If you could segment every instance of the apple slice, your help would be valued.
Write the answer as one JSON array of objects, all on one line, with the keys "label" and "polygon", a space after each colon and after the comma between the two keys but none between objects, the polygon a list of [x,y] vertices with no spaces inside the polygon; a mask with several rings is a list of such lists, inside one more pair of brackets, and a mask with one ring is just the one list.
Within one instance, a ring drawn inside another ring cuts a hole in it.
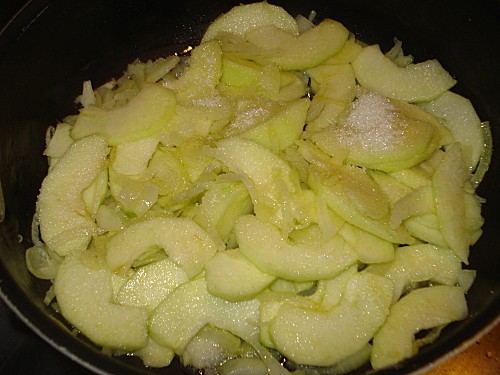
[{"label": "apple slice", "polygon": [[356,58],[363,49],[362,44],[356,40],[354,36],[350,36],[340,51],[321,63],[325,65],[330,65],[345,64],[350,63],[356,59]]},{"label": "apple slice", "polygon": [[245,347],[240,339],[229,332],[207,325],[201,329],[185,348],[182,354],[181,358],[183,366],[189,366],[196,369],[202,369],[208,372],[228,360],[241,355]]},{"label": "apple slice", "polygon": [[194,208],[193,219],[196,222],[209,233],[213,233],[217,237],[225,244],[234,238],[233,229],[237,218],[242,215],[252,213],[253,207],[249,193],[245,186],[239,181],[226,181],[224,182],[216,180],[208,189],[203,196],[200,204]]},{"label": "apple slice", "polygon": [[235,227],[235,233],[241,252],[253,263],[265,273],[293,281],[307,281],[331,278],[338,274],[346,268],[355,263],[357,259],[355,252],[350,248],[340,236],[336,236],[319,246],[314,246],[297,243],[291,243],[288,239],[283,237],[279,229],[271,224],[262,222],[254,216],[246,215],[239,218]]},{"label": "apple slice", "polygon": [[146,346],[140,349],[133,352],[133,355],[141,358],[145,366],[156,368],[168,366],[174,358],[175,354],[172,349],[167,347],[161,346],[148,335],[148,340]]},{"label": "apple slice", "polygon": [[414,290],[392,306],[387,320],[374,337],[371,363],[374,369],[379,369],[396,363],[415,354],[414,336],[418,331],[445,325],[451,322],[466,318],[468,311],[463,289],[459,287],[442,285]]},{"label": "apple slice", "polygon": [[300,191],[300,182],[297,174],[286,161],[268,149],[250,140],[234,137],[219,141],[216,148],[206,151],[209,155],[219,160],[231,171],[240,176],[251,195],[255,213],[261,217],[266,218],[280,226],[284,225],[284,206],[283,202],[293,194]]},{"label": "apple slice", "polygon": [[125,175],[139,175],[144,173],[152,156],[156,149],[160,139],[156,136],[139,138],[138,140],[120,144],[115,147],[111,165],[115,172]]},{"label": "apple slice", "polygon": [[468,237],[466,228],[465,205],[465,189],[466,183],[470,178],[470,173],[463,159],[460,144],[454,144],[445,152],[443,160],[436,170],[432,178],[432,186],[435,199],[436,211],[440,230],[445,241],[462,262],[468,265],[468,260],[470,241]]},{"label": "apple slice", "polygon": [[484,146],[483,134],[481,122],[470,100],[452,92],[446,91],[431,102],[427,103],[421,103],[420,107],[434,116],[443,120],[445,125],[451,132],[455,140],[461,143],[465,161],[471,172],[477,166]]},{"label": "apple slice", "polygon": [[108,146],[102,137],[92,136],[80,140],[71,145],[68,150],[45,178],[42,184],[37,203],[37,214],[40,225],[41,237],[50,249],[63,257],[71,252],[85,249],[96,230],[96,225],[91,215],[87,210],[82,194],[85,189],[91,185],[105,167],[108,153]]},{"label": "apple slice", "polygon": [[[338,183],[339,179],[337,172],[332,176],[315,168],[311,168],[308,181],[311,188],[318,196],[325,200],[329,208],[346,221],[353,225],[385,240],[393,243],[406,244],[414,243],[415,241],[403,227],[391,228],[388,215],[377,219],[368,217],[362,214],[346,192],[344,191],[343,184]],[[373,201],[374,208],[381,202]]]},{"label": "apple slice", "polygon": [[121,305],[113,302],[113,290],[111,284],[112,273],[105,267],[104,262],[97,257],[95,253],[89,251],[67,256],[59,267],[54,284],[58,305],[63,316],[93,342],[104,347],[126,351],[133,351],[146,346],[148,334],[147,327],[148,312],[145,308]]},{"label": "apple slice", "polygon": [[361,86],[387,97],[413,103],[419,102],[430,101],[436,98],[440,95],[454,86],[456,82],[442,66],[437,60],[430,60],[415,64],[410,64],[405,67],[398,66],[381,52],[379,45],[371,45],[363,49],[352,63],[356,77]]},{"label": "apple slice", "polygon": [[189,104],[198,99],[205,99],[217,96],[217,92],[216,87],[220,80],[222,73],[222,52],[221,47],[218,41],[213,40],[208,42],[201,44],[192,50],[189,60],[189,64],[182,73],[179,79],[167,82],[166,86],[174,90],[178,100],[181,104]]},{"label": "apple slice", "polygon": [[259,313],[259,303],[256,299],[239,302],[230,302],[214,296],[208,292],[204,278],[200,278],[181,285],[170,294],[156,309],[151,315],[149,323],[149,330],[151,337],[161,345],[173,348],[177,354],[181,354],[186,346],[202,327],[209,324],[220,329],[226,330],[246,341],[257,334],[257,325]]},{"label": "apple slice", "polygon": [[275,277],[264,273],[243,255],[239,249],[230,249],[218,253],[205,264],[205,276],[207,283],[208,291],[215,296],[231,301],[238,301],[251,299],[275,280]]},{"label": "apple slice", "polygon": [[151,247],[155,246],[163,249],[168,256],[185,271],[188,277],[193,277],[202,271],[206,262],[216,253],[217,247],[213,240],[200,226],[190,219],[182,218],[168,218],[159,217],[135,223],[113,236],[107,243],[106,259],[110,269],[116,272],[129,269],[136,259],[148,251]]},{"label": "apple slice", "polygon": [[274,343],[271,336],[270,327],[280,309],[285,303],[298,307],[312,309],[317,307],[317,303],[312,299],[289,292],[278,292],[266,290],[257,297],[260,302],[259,339],[261,344],[268,348],[275,349]]},{"label": "apple slice", "polygon": [[253,59],[265,65],[272,63],[276,64],[283,70],[304,70],[318,65],[341,50],[348,38],[349,32],[341,23],[330,19],[325,19],[316,26],[297,36],[271,25],[258,28],[251,30],[245,34],[245,39],[262,50],[262,53],[252,56]]},{"label": "apple slice", "polygon": [[393,260],[395,248],[394,244],[357,227],[348,223],[345,223],[340,230],[339,233],[354,250],[358,257],[359,261],[366,264],[387,262]]},{"label": "apple slice", "polygon": [[355,97],[355,90],[356,84],[354,72],[350,64],[342,64],[330,65],[322,64],[307,70],[306,73],[311,77],[311,86],[315,93],[315,97],[326,98],[331,100],[335,100],[342,104],[346,105],[353,101]]},{"label": "apple slice", "polygon": [[275,98],[280,90],[280,72],[277,66],[272,64],[264,66],[252,61],[246,60],[238,57],[230,53],[223,53],[222,66],[222,74],[220,83],[231,87],[240,88],[242,93],[245,92],[249,95],[259,95],[271,98]]},{"label": "apple slice", "polygon": [[350,356],[365,347],[384,322],[389,312],[393,291],[392,282],[382,277],[366,273],[360,273],[352,276],[348,282],[340,304],[330,310],[310,309],[300,307],[285,303],[279,310],[270,327],[271,337],[278,351],[292,361],[305,365],[320,366],[330,366]]},{"label": "apple slice", "polygon": [[74,141],[70,134],[71,134],[72,125],[65,123],[59,123],[56,127],[46,148],[43,154],[48,157],[52,166],[54,160],[58,160],[61,156],[62,157]]},{"label": "apple slice", "polygon": [[311,138],[315,144],[330,156],[338,158],[345,154],[345,161],[358,166],[390,172],[412,167],[429,158],[434,152],[448,140],[446,132],[438,121],[417,107],[403,102],[386,98],[374,92],[367,92],[349,105],[339,116],[336,121],[322,131],[313,134]]},{"label": "apple slice", "polygon": [[120,289],[115,298],[116,302],[124,305],[144,307],[151,311],[170,293],[178,286],[188,281],[186,273],[170,259],[167,258],[139,267],[136,271],[124,284]]},{"label": "apple slice", "polygon": [[394,302],[399,299],[408,285],[424,281],[430,281],[447,285],[453,285],[457,284],[459,275],[461,270],[461,262],[449,249],[428,244],[420,244],[416,245],[399,247],[396,251],[394,260],[384,264],[369,265],[365,270],[388,278],[394,282]]},{"label": "apple slice", "polygon": [[92,134],[98,134],[104,137],[107,141],[109,145],[115,145],[132,141],[158,133],[161,129],[165,127],[173,115],[176,103],[176,99],[174,93],[170,90],[156,84],[154,85],[146,86],[124,106],[108,110],[96,107],[89,107],[82,109],[71,132],[71,136],[76,139],[79,139]]},{"label": "apple slice", "polygon": [[263,123],[246,131],[240,135],[243,138],[252,140],[261,145],[275,152],[280,152],[294,144],[300,137],[306,122],[307,113],[310,103],[309,99],[304,98],[287,102],[283,109],[275,116]]},{"label": "apple slice", "polygon": [[94,218],[96,217],[98,209],[106,196],[108,192],[108,169],[102,169],[99,173],[93,182],[86,188],[82,192],[82,198],[85,204],[88,213]]},{"label": "apple slice", "polygon": [[294,18],[285,10],[281,7],[270,4],[266,1],[236,6],[232,8],[228,12],[223,14],[210,24],[202,38],[202,42],[206,42],[216,37],[218,33],[222,32],[235,34],[243,37],[247,32],[255,28],[271,25],[284,30],[294,35],[299,35],[298,26]]}]

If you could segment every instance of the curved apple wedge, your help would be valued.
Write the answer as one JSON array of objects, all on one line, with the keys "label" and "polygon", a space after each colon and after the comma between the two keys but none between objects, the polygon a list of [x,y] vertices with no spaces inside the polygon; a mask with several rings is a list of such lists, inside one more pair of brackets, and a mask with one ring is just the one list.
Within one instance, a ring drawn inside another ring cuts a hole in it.
[{"label": "curved apple wedge", "polygon": [[184,218],[165,218],[159,217],[133,224],[111,238],[107,244],[106,260],[110,269],[116,271],[128,269],[138,257],[146,253],[153,247],[162,248],[169,257],[184,270],[189,277],[195,276],[202,271],[205,263],[215,254],[217,247],[213,239],[197,224],[193,220]]},{"label": "curved apple wedge", "polygon": [[219,252],[207,262],[205,276],[210,293],[221,298],[231,301],[237,301],[246,300],[252,298],[274,281],[275,277],[264,273],[242,254],[239,249],[231,249],[225,251]]},{"label": "curved apple wedge", "polygon": [[238,5],[232,8],[227,13],[223,14],[210,24],[202,38],[203,43],[215,38],[220,33],[232,33],[242,36],[254,28],[271,25],[291,33],[295,36],[299,34],[297,23],[294,18],[284,8],[270,4],[265,1],[255,3]]},{"label": "curved apple wedge", "polygon": [[437,60],[430,60],[415,64],[410,64],[404,67],[400,67],[382,53],[378,45],[372,45],[363,49],[352,63],[358,81],[362,86],[388,97],[401,100],[407,102],[420,102],[432,100],[455,85],[456,81],[440,64]]},{"label": "curved apple wedge", "polygon": [[468,311],[463,289],[461,287],[441,285],[414,290],[392,306],[390,314],[384,324],[374,337],[371,363],[375,370],[400,361],[414,354],[416,349],[414,335],[420,330],[428,329],[444,325],[454,321],[464,319],[467,315]]},{"label": "curved apple wedge", "polygon": [[319,246],[293,243],[288,239],[283,237],[281,231],[271,224],[262,222],[254,216],[249,215],[238,218],[235,228],[235,232],[241,252],[253,263],[265,273],[293,281],[309,281],[332,278],[357,261],[357,255],[346,243],[342,237],[336,236]]},{"label": "curved apple wedge", "polygon": [[292,361],[306,365],[321,366],[330,366],[346,358],[362,349],[370,340],[384,322],[388,314],[392,300],[393,288],[391,281],[382,277],[365,273],[354,274],[348,282],[340,304],[330,310],[311,309],[285,304],[281,307],[270,328],[271,336],[277,350]]},{"label": "curved apple wedge", "polygon": [[202,327],[208,324],[230,332],[235,335],[247,340],[257,334],[257,325],[259,313],[259,303],[256,299],[240,302],[230,302],[212,295],[208,292],[205,279],[200,278],[181,285],[170,294],[157,308],[150,317],[149,330],[151,337],[161,345],[173,348],[178,354],[183,352],[186,346]]},{"label": "curved apple wedge", "polygon": [[325,19],[316,26],[297,36],[274,26],[264,26],[247,32],[245,36],[246,40],[262,49],[262,53],[252,57],[256,61],[265,65],[273,63],[280,67],[281,70],[302,70],[316,66],[335,54],[340,51],[348,39],[349,31],[339,22],[329,19]]},{"label": "curved apple wedge", "polygon": [[132,141],[155,134],[165,127],[173,116],[176,104],[176,98],[172,90],[167,89],[160,85],[145,86],[145,87],[123,107],[119,107],[109,110],[97,107],[89,107],[82,109],[72,130],[71,135],[74,139],[79,139],[92,134],[98,134],[104,137],[110,145],[115,145]]},{"label": "curved apple wedge", "polygon": [[106,160],[108,153],[108,147],[104,139],[100,137],[93,136],[85,138],[74,143],[54,167],[43,181],[37,203],[37,212],[42,238],[49,248],[61,256],[65,256],[74,251],[85,249],[96,229],[96,225],[90,213],[87,209],[82,194],[93,182],[104,169],[106,165]]},{"label": "curved apple wedge", "polygon": [[147,327],[148,312],[145,308],[121,305],[113,302],[112,274],[91,251],[68,256],[59,267],[54,284],[55,292],[60,310],[63,316],[88,338],[98,345],[109,348],[127,351],[133,351],[146,346],[148,334]]}]

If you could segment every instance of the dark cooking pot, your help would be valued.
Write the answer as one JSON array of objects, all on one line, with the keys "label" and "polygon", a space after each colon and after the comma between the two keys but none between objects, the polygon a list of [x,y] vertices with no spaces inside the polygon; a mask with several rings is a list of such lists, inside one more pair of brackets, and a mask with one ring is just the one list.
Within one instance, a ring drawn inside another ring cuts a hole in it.
[{"label": "dark cooking pot", "polygon": [[[24,261],[24,250],[31,245],[31,222],[38,190],[48,166],[43,155],[45,129],[76,109],[73,100],[80,92],[82,80],[92,79],[95,86],[120,75],[128,63],[137,58],[146,59],[170,54],[198,41],[209,21],[241,1],[156,1],[134,0],[113,1],[99,0],[33,0],[21,9],[22,2],[3,0],[1,19],[6,25],[0,32],[0,176],[6,208],[4,221],[0,226],[0,286],[2,298],[26,324],[57,349],[91,370],[102,373],[140,374],[149,372],[134,358],[109,358],[93,345],[72,335],[71,330],[56,313],[42,304],[47,285],[28,274]],[[458,81],[455,91],[471,99],[481,119],[490,120],[495,144],[499,144],[500,110],[500,1],[421,0],[417,1],[378,0],[270,1],[283,6],[294,15],[316,10],[320,17],[325,16],[341,21],[362,40],[370,43],[379,42],[385,50],[392,45],[394,36],[403,41],[405,52],[413,54],[419,61],[436,57]],[[470,315],[465,321],[448,326],[434,345],[422,348],[419,355],[379,374],[407,373],[424,368],[478,335],[498,317],[500,298],[500,248],[496,231],[500,225],[500,153],[494,153],[491,168],[478,191],[487,201],[482,211],[486,220],[483,237],[472,249],[470,260],[471,268],[478,270],[478,277],[468,296]],[[175,364],[171,368],[154,371],[165,374],[179,374],[179,366]],[[8,15],[20,9],[14,17]]]}]

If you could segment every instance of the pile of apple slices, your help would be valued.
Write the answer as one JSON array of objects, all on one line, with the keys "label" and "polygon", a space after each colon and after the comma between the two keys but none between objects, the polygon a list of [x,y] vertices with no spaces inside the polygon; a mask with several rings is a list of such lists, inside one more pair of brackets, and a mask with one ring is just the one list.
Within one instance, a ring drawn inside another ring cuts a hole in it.
[{"label": "pile of apple slices", "polygon": [[[27,252],[27,265],[35,276],[54,281],[48,299],[80,333],[113,353],[139,356],[148,367],[167,367],[177,354],[185,366],[204,369],[206,374],[284,374],[290,371],[306,375],[313,365],[341,374],[370,362],[375,370],[401,361],[435,338],[443,326],[468,316],[465,295],[476,274],[467,268],[469,249],[482,234],[481,199],[474,193],[488,165],[491,146],[486,145],[488,126],[481,123],[469,101],[449,90],[456,82],[436,60],[415,63],[397,46],[387,55],[376,45],[364,46],[338,21],[326,19],[316,24],[301,16],[294,18],[281,8],[264,2],[235,7],[211,23],[200,45],[186,53],[152,61],[131,63],[124,76],[94,90],[88,81],[79,99],[82,110],[50,130],[46,151],[50,169],[41,187],[35,219],[41,236]],[[415,339],[416,332],[430,330],[426,337]],[[286,369],[278,360],[286,357]]]}]

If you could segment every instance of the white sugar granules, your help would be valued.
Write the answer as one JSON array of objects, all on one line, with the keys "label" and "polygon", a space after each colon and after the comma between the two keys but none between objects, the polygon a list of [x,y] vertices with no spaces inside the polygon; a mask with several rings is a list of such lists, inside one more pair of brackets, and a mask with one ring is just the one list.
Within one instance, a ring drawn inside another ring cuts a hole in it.
[{"label": "white sugar granules", "polygon": [[341,122],[336,130],[337,135],[341,144],[348,147],[362,148],[367,150],[378,151],[390,150],[401,144],[402,137],[406,123],[403,117],[398,114],[398,109],[390,100],[378,94],[371,92],[367,92],[358,98],[351,106],[349,115]]}]

